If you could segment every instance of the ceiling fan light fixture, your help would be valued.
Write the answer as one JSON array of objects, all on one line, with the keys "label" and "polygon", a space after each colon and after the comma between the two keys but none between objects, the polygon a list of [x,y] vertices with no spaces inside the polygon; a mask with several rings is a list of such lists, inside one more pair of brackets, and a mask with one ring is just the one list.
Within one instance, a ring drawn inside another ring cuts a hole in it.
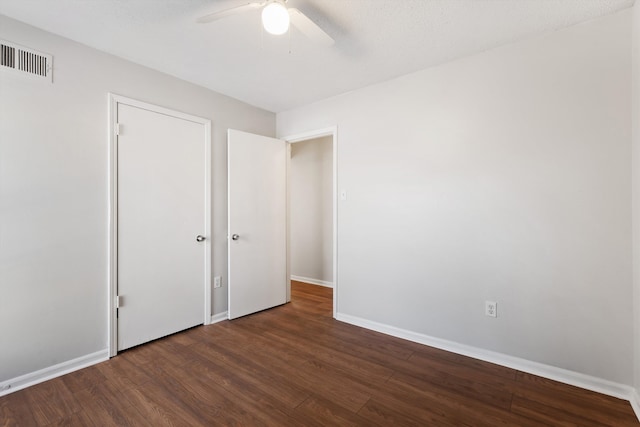
[{"label": "ceiling fan light fixture", "polygon": [[263,8],[262,13],[262,21],[264,29],[269,33],[275,35],[280,35],[285,33],[289,29],[290,19],[287,8],[282,4],[278,2],[272,2]]}]

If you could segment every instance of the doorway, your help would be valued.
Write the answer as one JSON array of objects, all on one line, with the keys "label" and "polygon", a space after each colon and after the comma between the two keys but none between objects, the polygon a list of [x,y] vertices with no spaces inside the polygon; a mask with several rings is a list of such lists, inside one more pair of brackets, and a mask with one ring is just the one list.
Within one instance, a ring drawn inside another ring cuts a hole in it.
[{"label": "doorway", "polygon": [[112,357],[119,351],[201,324],[210,323],[210,271],[211,257],[210,220],[210,121],[116,95],[110,95],[110,237],[109,260],[110,269],[109,352]]},{"label": "doorway", "polygon": [[332,168],[333,138],[328,136],[296,142],[290,146],[289,188],[290,248],[291,280],[333,288],[333,193],[332,189],[333,173]]},{"label": "doorway", "polygon": [[[288,169],[289,200],[288,207],[288,251],[287,255],[288,265],[287,270],[289,279],[333,288],[333,318],[337,315],[338,298],[337,231],[338,194],[337,187],[337,127],[333,127],[311,131],[282,138],[291,145]],[[288,285],[288,302],[291,298],[291,285],[289,280]]]},{"label": "doorway", "polygon": [[294,143],[326,137],[331,141],[331,177],[327,190],[332,199],[331,244],[330,283],[333,283],[333,318],[337,312],[337,205],[336,201],[337,193],[337,128],[333,127],[277,139],[230,129],[228,133],[227,149],[228,189],[228,319],[232,319],[270,308],[291,301],[291,230],[289,193],[290,189],[291,148]]}]

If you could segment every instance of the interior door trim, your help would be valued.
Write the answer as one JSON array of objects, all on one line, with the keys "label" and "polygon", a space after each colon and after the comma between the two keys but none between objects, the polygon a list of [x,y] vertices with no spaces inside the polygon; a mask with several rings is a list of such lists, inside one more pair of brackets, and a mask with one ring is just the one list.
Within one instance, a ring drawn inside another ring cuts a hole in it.
[{"label": "interior door trim", "polygon": [[115,94],[108,93],[108,164],[108,246],[107,250],[108,262],[108,286],[107,303],[108,346],[109,358],[117,355],[117,318],[116,314],[117,284],[117,262],[118,258],[117,249],[117,239],[118,231],[117,216],[118,184],[117,179],[118,163],[118,135],[119,131],[117,119],[118,105],[122,104],[193,122],[204,125],[205,158],[203,159],[205,168],[204,201],[205,222],[203,232],[207,239],[201,243],[205,245],[204,301],[203,306],[204,318],[202,322],[206,325],[211,323],[211,264],[212,260],[211,207],[211,120],[199,117],[151,104]]}]

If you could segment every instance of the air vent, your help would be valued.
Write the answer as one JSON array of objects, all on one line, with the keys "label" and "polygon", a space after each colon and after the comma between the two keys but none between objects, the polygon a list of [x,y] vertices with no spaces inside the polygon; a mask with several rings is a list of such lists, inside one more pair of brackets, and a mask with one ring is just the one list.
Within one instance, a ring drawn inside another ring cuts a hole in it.
[{"label": "air vent", "polygon": [[40,79],[45,79],[52,82],[52,56],[6,41],[0,39],[0,69],[5,70]]}]

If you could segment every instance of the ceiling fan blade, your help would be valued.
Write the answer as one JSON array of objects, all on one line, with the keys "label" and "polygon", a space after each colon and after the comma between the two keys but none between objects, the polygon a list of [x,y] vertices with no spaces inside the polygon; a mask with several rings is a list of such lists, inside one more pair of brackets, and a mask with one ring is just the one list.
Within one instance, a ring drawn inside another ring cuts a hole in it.
[{"label": "ceiling fan blade", "polygon": [[257,9],[263,7],[267,2],[253,2],[247,4],[227,9],[209,14],[205,15],[201,17],[196,20],[197,23],[207,23],[211,22],[233,15]]},{"label": "ceiling fan blade", "polygon": [[291,23],[306,36],[314,42],[320,45],[327,47],[333,45],[335,41],[315,23],[309,18],[296,8],[288,8]]}]

